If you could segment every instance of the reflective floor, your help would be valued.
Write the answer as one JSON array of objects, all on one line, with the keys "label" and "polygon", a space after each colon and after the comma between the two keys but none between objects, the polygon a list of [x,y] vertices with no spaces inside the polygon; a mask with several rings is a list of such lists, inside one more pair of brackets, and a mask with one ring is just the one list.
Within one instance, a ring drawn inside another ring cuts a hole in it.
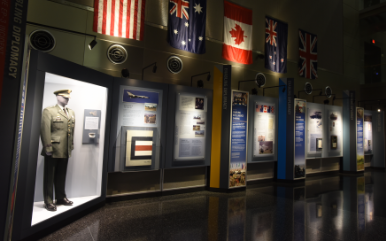
[{"label": "reflective floor", "polygon": [[249,186],[247,191],[225,194],[210,192],[206,191],[193,193],[134,200],[109,204],[47,236],[40,240],[104,240],[179,240],[237,240],[292,240],[296,241],[305,240],[386,240],[386,173],[378,171],[366,172],[362,177],[331,176],[308,178],[304,185],[296,186],[282,186],[274,183]]}]

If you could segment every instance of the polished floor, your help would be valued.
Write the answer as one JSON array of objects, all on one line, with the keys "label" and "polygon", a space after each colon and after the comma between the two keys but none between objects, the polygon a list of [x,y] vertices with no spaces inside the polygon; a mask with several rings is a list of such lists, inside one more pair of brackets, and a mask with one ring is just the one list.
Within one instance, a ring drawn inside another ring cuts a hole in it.
[{"label": "polished floor", "polygon": [[47,241],[71,240],[82,241],[112,240],[116,241],[125,240],[168,240],[172,241],[209,240],[217,241],[224,240],[281,240],[291,240],[295,241],[312,240],[386,240],[386,172],[376,171],[370,171],[359,177],[331,176],[308,178],[304,185],[291,186],[284,186],[274,183],[249,186],[246,191],[226,194],[204,191],[200,192],[134,200],[109,204],[86,216],[41,239]]}]

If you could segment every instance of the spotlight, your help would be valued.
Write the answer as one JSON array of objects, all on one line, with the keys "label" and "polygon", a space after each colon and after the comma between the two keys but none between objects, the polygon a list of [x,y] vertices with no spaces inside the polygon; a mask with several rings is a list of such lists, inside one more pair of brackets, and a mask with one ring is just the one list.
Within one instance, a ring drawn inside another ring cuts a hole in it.
[{"label": "spotlight", "polygon": [[95,39],[91,41],[88,46],[91,51],[95,46],[97,43],[96,38],[93,38]]},{"label": "spotlight", "polygon": [[378,112],[382,111],[380,110],[382,109],[378,109]]},{"label": "spotlight", "polygon": [[157,69],[156,63],[153,67],[153,73],[156,73]]},{"label": "spotlight", "polygon": [[328,100],[324,100],[324,104],[329,104],[329,100],[327,99]]},{"label": "spotlight", "polygon": [[207,81],[210,81],[211,77],[210,72],[207,77]]},{"label": "spotlight", "polygon": [[254,87],[251,91],[252,93],[251,94],[253,95],[257,95],[258,94],[258,90],[255,88]]},{"label": "spotlight", "polygon": [[197,82],[197,86],[200,88],[203,88],[204,84],[202,80],[198,80]]},{"label": "spotlight", "polygon": [[130,74],[128,69],[127,68],[123,68],[125,69],[121,69],[123,70],[121,71],[122,77],[126,78],[130,78],[129,77]]}]

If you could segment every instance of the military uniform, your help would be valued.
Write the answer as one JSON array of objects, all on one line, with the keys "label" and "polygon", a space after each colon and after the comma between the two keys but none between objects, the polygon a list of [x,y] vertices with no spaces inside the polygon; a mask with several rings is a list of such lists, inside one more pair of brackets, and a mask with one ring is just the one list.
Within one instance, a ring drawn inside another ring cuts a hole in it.
[{"label": "military uniform", "polygon": [[[74,138],[75,114],[73,110],[65,107],[63,109],[58,105],[45,108],[43,111],[41,125],[41,137],[43,148],[41,153],[44,157],[44,169],[43,192],[45,204],[53,204],[53,184],[55,187],[55,198],[58,200],[66,199],[65,184],[68,159],[71,155],[71,152],[74,148]],[[68,98],[71,90],[68,90]],[[51,153],[53,155],[47,155],[47,153]]]}]

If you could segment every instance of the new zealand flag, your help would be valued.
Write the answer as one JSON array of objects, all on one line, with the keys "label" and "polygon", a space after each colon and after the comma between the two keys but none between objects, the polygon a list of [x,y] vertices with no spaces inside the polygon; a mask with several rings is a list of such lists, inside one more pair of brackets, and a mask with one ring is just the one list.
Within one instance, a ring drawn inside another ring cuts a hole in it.
[{"label": "new zealand flag", "polygon": [[317,73],[317,63],[318,65],[317,56],[317,36],[315,35],[299,29],[299,75],[306,78],[310,79],[314,79],[318,78]]},{"label": "new zealand flag", "polygon": [[206,0],[170,0],[169,5],[168,43],[173,47],[179,49],[199,54],[205,54],[205,37],[206,15]]},{"label": "new zealand flag", "polygon": [[266,26],[265,35],[265,68],[275,72],[282,73],[287,73],[287,53],[288,31],[288,24],[279,21],[275,19],[269,18],[271,17],[266,17],[266,21],[265,26]]}]

